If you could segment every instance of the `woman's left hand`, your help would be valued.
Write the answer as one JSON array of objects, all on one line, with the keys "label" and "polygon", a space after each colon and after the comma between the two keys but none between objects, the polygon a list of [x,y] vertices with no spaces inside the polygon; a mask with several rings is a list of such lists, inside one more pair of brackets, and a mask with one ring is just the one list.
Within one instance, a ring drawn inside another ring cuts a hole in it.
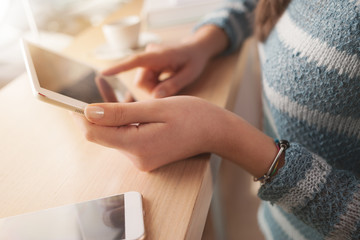
[{"label": "woman's left hand", "polygon": [[101,103],[88,105],[85,110],[85,118],[79,115],[77,118],[84,131],[86,138],[90,141],[109,147],[117,149],[126,154],[132,161],[137,168],[144,171],[150,171],[159,167],[175,161],[187,158],[205,152],[216,152],[216,148],[220,146],[215,142],[221,139],[221,131],[219,128],[224,124],[224,119],[231,113],[196,97],[182,96],[176,96],[163,99],[159,99],[140,102],[128,103]]}]

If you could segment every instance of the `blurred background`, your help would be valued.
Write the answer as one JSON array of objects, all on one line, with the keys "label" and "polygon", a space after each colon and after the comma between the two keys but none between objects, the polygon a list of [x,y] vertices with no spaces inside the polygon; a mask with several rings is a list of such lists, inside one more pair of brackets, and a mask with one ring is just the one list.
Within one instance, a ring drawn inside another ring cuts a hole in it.
[{"label": "blurred background", "polygon": [[[0,0],[0,88],[25,71],[25,67],[23,63],[19,39],[25,37],[55,51],[60,51],[66,47],[77,34],[89,27],[100,24],[108,15],[117,10],[124,4],[132,0]],[[205,14],[217,8],[222,4],[222,0],[144,0],[143,11],[144,20],[148,28],[159,28],[198,20]]]},{"label": "blurred background", "polygon": [[21,37],[31,38],[52,49],[60,51],[68,45],[73,37],[83,30],[92,25],[98,24],[109,14],[120,7],[129,0],[0,0],[0,88],[24,72],[25,68],[20,47],[19,40]]}]

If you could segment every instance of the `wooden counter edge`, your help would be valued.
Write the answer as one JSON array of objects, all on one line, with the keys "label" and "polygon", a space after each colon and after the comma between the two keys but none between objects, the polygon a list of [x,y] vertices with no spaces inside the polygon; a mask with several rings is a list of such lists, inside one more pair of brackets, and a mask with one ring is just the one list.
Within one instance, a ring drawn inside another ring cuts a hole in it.
[{"label": "wooden counter edge", "polygon": [[[205,225],[212,198],[215,182],[217,178],[220,168],[223,159],[215,154],[211,154],[209,157],[209,162],[207,165],[201,185],[193,210],[192,217],[189,224],[185,239],[189,240],[194,239],[201,239]],[[248,56],[255,43],[254,39],[250,37],[243,45],[239,51],[238,56],[236,67],[234,70],[234,75],[232,80],[229,94],[226,100],[225,108],[230,111],[233,111],[235,105],[237,94],[241,84],[241,78],[244,74],[246,70],[246,63],[248,60]],[[207,184],[210,182],[211,184]]]}]

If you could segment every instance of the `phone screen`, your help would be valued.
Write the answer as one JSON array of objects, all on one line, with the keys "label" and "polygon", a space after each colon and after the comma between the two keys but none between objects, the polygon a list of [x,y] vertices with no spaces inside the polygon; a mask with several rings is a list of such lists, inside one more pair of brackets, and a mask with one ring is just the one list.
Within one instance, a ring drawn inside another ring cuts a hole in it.
[{"label": "phone screen", "polygon": [[5,240],[70,240],[116,240],[125,239],[125,223],[124,194],[71,205],[59,207],[7,218],[0,219],[0,239]]}]

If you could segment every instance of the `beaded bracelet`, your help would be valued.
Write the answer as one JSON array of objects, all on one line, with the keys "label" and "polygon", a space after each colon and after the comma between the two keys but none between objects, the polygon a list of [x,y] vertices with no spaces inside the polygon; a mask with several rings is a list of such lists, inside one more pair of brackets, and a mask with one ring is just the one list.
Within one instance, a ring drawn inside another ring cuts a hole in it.
[{"label": "beaded bracelet", "polygon": [[268,182],[269,182],[276,172],[279,162],[281,154],[287,149],[291,146],[287,140],[281,140],[275,139],[275,143],[278,149],[278,152],[269,169],[266,174],[261,177],[257,178],[254,177],[254,181],[260,181],[260,182],[262,185]]}]

